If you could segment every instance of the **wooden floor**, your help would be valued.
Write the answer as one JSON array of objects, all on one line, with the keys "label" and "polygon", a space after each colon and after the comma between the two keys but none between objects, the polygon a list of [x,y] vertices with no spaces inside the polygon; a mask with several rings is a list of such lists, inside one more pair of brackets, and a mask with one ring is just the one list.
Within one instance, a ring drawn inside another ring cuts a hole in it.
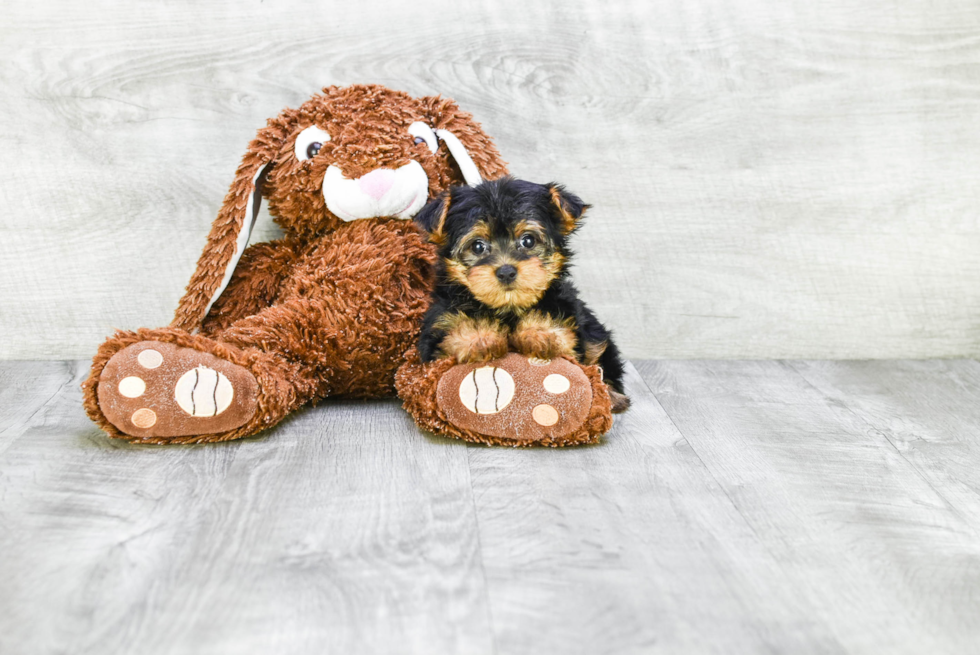
[{"label": "wooden floor", "polygon": [[737,653],[977,653],[980,630],[980,363],[970,360],[923,361],[640,361],[628,373],[634,406],[599,446],[564,450],[497,450],[435,438],[419,432],[395,402],[331,402],[301,414],[262,438],[215,446],[149,447],[110,441],[89,423],[79,405],[84,362],[0,362],[0,654],[55,653],[425,653]]}]

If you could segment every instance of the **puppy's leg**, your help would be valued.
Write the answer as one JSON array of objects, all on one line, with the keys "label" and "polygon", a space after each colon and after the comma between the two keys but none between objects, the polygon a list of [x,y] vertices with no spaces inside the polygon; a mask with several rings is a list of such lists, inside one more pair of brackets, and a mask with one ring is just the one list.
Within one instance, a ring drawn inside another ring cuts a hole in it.
[{"label": "puppy's leg", "polygon": [[[586,365],[602,365],[604,360],[607,365],[611,365],[611,373],[618,371],[617,363],[619,363],[618,356],[613,358],[607,357],[606,353],[610,345],[610,341],[584,342],[584,354],[582,363]],[[628,396],[616,390],[609,380],[604,367],[603,366],[604,379],[610,396],[612,413],[623,413],[630,407],[631,402]],[[621,377],[616,379],[621,385]]]},{"label": "puppy's leg", "polygon": [[507,330],[496,321],[488,319],[474,319],[461,314],[447,314],[437,324],[437,328],[446,334],[440,344],[441,351],[446,356],[455,358],[458,363],[483,362],[503,357],[508,352]]},{"label": "puppy's leg", "polygon": [[573,322],[569,320],[559,321],[541,312],[533,311],[522,318],[510,336],[510,343],[516,351],[527,356],[549,360],[562,355],[575,356],[575,349],[577,341]]}]

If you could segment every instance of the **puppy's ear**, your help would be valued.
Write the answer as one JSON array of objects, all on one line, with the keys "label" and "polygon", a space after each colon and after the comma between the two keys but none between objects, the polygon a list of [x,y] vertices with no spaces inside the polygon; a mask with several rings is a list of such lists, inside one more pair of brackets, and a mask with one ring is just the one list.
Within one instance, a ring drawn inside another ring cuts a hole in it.
[{"label": "puppy's ear", "polygon": [[296,115],[291,110],[269,121],[267,126],[259,130],[256,138],[249,145],[207,239],[207,243],[170,326],[190,331],[198,329],[211,307],[227,286],[246,246],[260,208],[264,182],[273,166],[275,158],[295,123]]},{"label": "puppy's ear", "polygon": [[415,217],[414,222],[429,234],[429,241],[440,247],[446,243],[445,224],[451,201],[451,193],[447,191],[442,193],[423,207]]},{"label": "puppy's ear", "polygon": [[561,232],[566,236],[579,227],[581,217],[590,206],[586,204],[577,196],[565,190],[563,186],[554,183],[550,183],[544,186],[549,192],[551,201],[557,210],[560,221]]}]

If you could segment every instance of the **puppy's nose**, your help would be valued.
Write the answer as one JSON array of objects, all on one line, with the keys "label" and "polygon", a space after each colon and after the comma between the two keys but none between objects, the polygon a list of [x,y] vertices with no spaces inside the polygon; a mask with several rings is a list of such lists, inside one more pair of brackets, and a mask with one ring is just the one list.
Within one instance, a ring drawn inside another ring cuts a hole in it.
[{"label": "puppy's nose", "polygon": [[516,279],[518,271],[515,266],[509,264],[505,264],[496,269],[496,276],[501,283],[511,283]]}]

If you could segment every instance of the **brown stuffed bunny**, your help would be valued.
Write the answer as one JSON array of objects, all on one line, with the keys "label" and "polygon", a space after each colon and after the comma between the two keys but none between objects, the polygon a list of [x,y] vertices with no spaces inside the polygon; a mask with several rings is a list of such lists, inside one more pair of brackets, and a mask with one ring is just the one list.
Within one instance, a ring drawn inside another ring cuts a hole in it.
[{"label": "brown stuffed bunny", "polygon": [[[428,368],[410,360],[433,283],[434,249],[410,220],[429,199],[454,185],[496,178],[507,171],[489,136],[451,100],[434,97],[417,98],[376,85],[357,85],[345,88],[329,87],[295,110],[289,108],[268,123],[251,142],[213,226],[200,261],[169,327],[118,332],[99,348],[83,390],[86,412],[111,436],[137,442],[188,443],[230,440],[269,428],[301,405],[329,396],[378,397],[393,394],[395,370],[410,358],[399,377],[402,397],[421,425],[454,436],[485,442],[480,416],[455,423],[440,412],[435,385],[444,370],[459,376],[465,368],[441,361]],[[603,417],[588,434],[559,425],[567,434],[547,434],[544,443],[591,441],[608,427],[608,400],[591,380],[588,368],[576,366],[575,397],[585,403],[578,411]],[[262,196],[286,237],[245,248]]]}]

